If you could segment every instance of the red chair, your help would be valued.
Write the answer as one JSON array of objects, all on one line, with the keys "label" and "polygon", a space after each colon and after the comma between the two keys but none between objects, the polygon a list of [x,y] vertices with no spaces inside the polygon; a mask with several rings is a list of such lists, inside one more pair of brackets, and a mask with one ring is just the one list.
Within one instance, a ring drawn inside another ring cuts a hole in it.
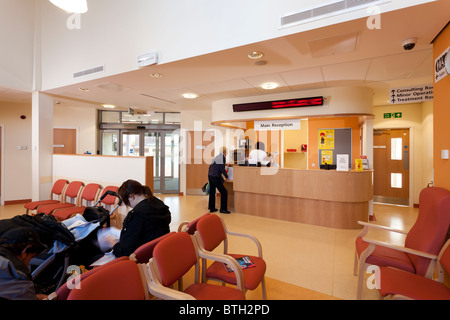
[{"label": "red chair", "polygon": [[144,300],[148,299],[148,294],[144,277],[140,268],[136,263],[130,260],[124,260],[112,264],[98,271],[81,281],[79,289],[71,290],[67,300]]},{"label": "red chair", "polygon": [[80,181],[71,181],[64,192],[63,201],[59,203],[52,204],[41,206],[37,209],[37,213],[43,213],[47,215],[52,214],[55,210],[64,208],[73,207],[79,205],[80,197],[82,190],[84,186],[84,183]]},{"label": "red chair", "polygon": [[[153,257],[147,265],[147,282],[150,293],[158,298],[168,300],[244,300],[245,296],[243,292],[242,274],[240,271],[240,266],[227,256],[215,254],[203,254],[198,251],[193,238],[186,232],[174,233],[159,242],[156,246],[153,253]],[[234,288],[203,283],[199,283],[199,257],[206,257],[230,265],[235,273],[238,280],[238,289]],[[173,284],[186,274],[194,265],[195,269],[195,283],[187,287],[184,291],[180,291],[170,288]]]},{"label": "red chair", "polygon": [[379,292],[384,297],[392,295],[394,299],[434,300],[450,300],[450,288],[443,284],[444,278],[444,271],[450,274],[450,240],[448,240],[439,254],[437,271],[438,271],[437,281],[405,271],[389,267],[381,267],[379,271],[380,273],[380,287]]},{"label": "red chair", "polygon": [[[88,277],[105,268],[106,268],[111,265],[119,262],[125,260],[129,260],[129,258],[124,256],[116,259],[103,265],[94,268],[88,271],[81,274],[79,280],[78,278],[79,283]],[[57,289],[57,291],[51,294],[48,299],[51,300],[67,300],[68,297],[72,289],[68,288],[70,287],[68,283],[66,281],[61,287]],[[71,284],[74,285],[74,283]]]},{"label": "red chair", "polygon": [[[100,205],[111,212],[118,204],[120,200],[119,198],[111,195],[107,195],[104,199],[100,201]],[[117,195],[119,187],[115,186],[108,186],[103,189],[100,198],[108,191],[112,191],[116,193]],[[110,221],[113,222],[114,220],[114,226],[118,227],[117,210],[112,213],[110,217]]]},{"label": "red chair", "polygon": [[142,245],[134,251],[135,252],[130,255],[130,260],[131,260],[137,263],[142,264],[148,263],[149,261],[153,256],[153,252],[156,245],[162,240],[175,233],[176,232],[170,232],[145,244]]},{"label": "red chair", "polygon": [[[68,184],[68,180],[63,179],[59,179],[54,183],[50,193],[50,200],[45,200],[28,202],[24,206],[26,210],[26,214],[29,214],[29,211],[37,210],[40,206],[59,203],[62,201],[64,192]],[[56,197],[57,199],[54,198]]]},{"label": "red chair", "polygon": [[180,224],[178,228],[178,232],[186,232],[191,235],[194,235],[197,229],[197,224],[199,220],[206,216],[207,216],[211,214],[208,212],[192,221],[191,222],[185,221]]},{"label": "red chair", "polygon": [[[417,220],[411,229],[406,235],[405,246],[395,246],[385,242],[373,240],[365,237],[371,227],[395,232],[404,233],[403,231],[389,228],[370,223],[358,222],[365,227],[356,239],[356,244],[354,268],[354,274],[358,274],[357,299],[361,299],[364,275],[364,272],[369,265],[376,265],[380,267],[392,267],[432,279],[434,273],[438,254],[444,243],[450,223],[450,192],[444,189],[436,187],[422,189],[419,199],[419,212]],[[359,273],[358,270],[358,258],[359,260]]]},{"label": "red chair", "polygon": [[[262,256],[262,247],[258,240],[253,236],[246,234],[231,232],[227,230],[224,221],[217,215],[212,214],[204,217],[197,222],[197,237],[201,249],[210,253],[221,244],[225,244],[223,253],[236,259],[248,256],[256,266],[242,270],[244,278],[244,286],[246,290],[255,290],[261,284],[262,288],[263,300],[267,298],[266,292],[265,279],[266,264]],[[202,271],[203,283],[209,279],[231,284],[236,284],[236,278],[234,274],[227,271],[221,263],[214,262],[207,268],[206,260],[203,260],[202,267]],[[227,235],[239,236],[249,238],[256,244],[258,251],[258,256],[243,254],[236,254],[228,253],[228,239]]]},{"label": "red chair", "polygon": [[83,190],[81,195],[81,199],[80,206],[73,207],[61,209],[57,209],[52,213],[58,221],[62,221],[70,218],[78,214],[82,214],[87,206],[91,206],[98,200],[101,189],[100,185],[96,183],[91,183],[86,185]]}]

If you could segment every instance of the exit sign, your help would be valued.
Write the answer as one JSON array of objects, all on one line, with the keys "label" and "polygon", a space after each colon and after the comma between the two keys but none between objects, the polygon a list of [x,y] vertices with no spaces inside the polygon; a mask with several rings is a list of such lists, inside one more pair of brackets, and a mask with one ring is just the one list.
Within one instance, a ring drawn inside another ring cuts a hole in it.
[{"label": "exit sign", "polygon": [[384,119],[397,118],[402,118],[402,113],[400,112],[396,112],[394,113],[384,113],[384,117],[383,117]]}]

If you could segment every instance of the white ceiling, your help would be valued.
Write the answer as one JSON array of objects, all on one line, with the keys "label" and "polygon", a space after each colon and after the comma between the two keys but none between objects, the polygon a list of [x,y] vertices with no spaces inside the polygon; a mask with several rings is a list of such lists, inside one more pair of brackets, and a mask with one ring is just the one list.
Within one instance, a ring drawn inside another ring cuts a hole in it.
[{"label": "white ceiling", "polygon": [[[187,109],[201,110],[210,109],[213,101],[236,97],[252,96],[273,93],[330,87],[353,85],[360,85],[374,88],[374,105],[388,104],[388,88],[433,83],[433,61],[431,41],[449,21],[450,1],[441,0],[434,2],[380,15],[381,28],[371,30],[366,26],[367,19],[356,20],[279,38],[165,64],[156,65],[125,73],[54,89],[48,90],[62,106],[87,106],[100,108],[102,104],[113,104],[124,109],[129,107],[141,110],[176,111]],[[6,101],[31,101],[31,95],[0,88],[0,99]],[[260,59],[268,63],[258,66],[246,56],[253,51],[261,51],[265,55]],[[414,37],[418,39],[414,50],[406,51],[402,48],[402,41]],[[260,88],[261,84],[268,81],[278,83],[279,87],[269,92]],[[199,98],[192,100],[185,99],[181,95],[186,92],[198,93]],[[163,74],[161,78],[151,78],[154,73]],[[90,91],[80,91],[85,87]]]}]

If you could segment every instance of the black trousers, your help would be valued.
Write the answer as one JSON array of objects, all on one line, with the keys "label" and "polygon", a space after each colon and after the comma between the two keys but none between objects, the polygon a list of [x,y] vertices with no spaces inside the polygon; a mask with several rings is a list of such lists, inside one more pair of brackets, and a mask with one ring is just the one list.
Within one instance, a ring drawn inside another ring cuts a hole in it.
[{"label": "black trousers", "polygon": [[209,210],[211,210],[215,209],[216,188],[217,188],[221,195],[221,199],[220,210],[227,210],[227,191],[223,184],[223,179],[220,177],[208,176],[208,180],[210,185],[209,200],[208,206]]}]

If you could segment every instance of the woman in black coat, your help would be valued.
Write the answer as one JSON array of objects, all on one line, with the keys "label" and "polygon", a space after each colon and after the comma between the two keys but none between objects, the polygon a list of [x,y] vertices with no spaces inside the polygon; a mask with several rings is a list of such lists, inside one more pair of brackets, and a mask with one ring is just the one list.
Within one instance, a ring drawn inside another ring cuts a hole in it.
[{"label": "woman in black coat", "polygon": [[141,185],[138,181],[132,180],[127,180],[122,185],[118,191],[120,197],[125,205],[133,208],[124,219],[119,241],[113,247],[113,252],[116,257],[128,256],[136,250],[140,246],[165,234],[170,232],[169,225],[171,221],[171,214],[167,205],[162,201],[153,195],[149,187]]}]

